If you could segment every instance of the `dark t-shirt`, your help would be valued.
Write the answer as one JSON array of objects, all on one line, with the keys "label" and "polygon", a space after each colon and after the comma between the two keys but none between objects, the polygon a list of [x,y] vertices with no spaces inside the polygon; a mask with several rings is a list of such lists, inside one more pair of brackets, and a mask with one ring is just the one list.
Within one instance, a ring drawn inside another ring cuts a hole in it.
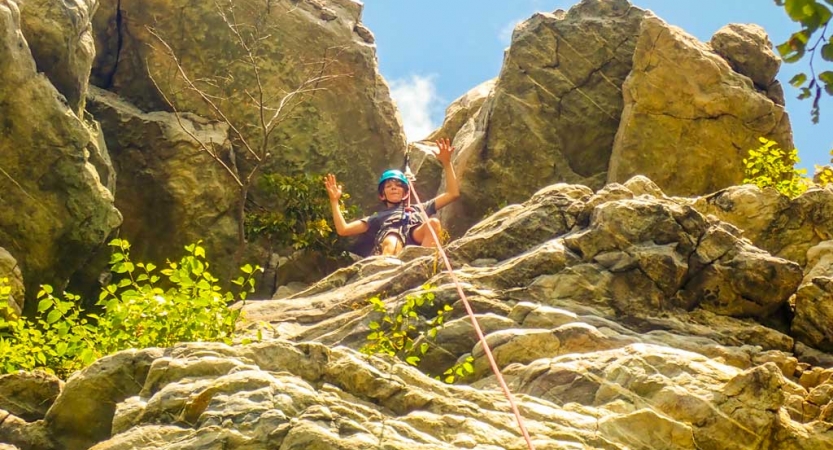
[{"label": "dark t-shirt", "polygon": [[[368,229],[363,235],[361,241],[366,244],[360,245],[361,249],[360,254],[366,256],[370,254],[378,243],[377,239],[385,236],[379,232],[393,228],[406,228],[406,232],[411,228],[424,222],[420,211],[424,211],[429,217],[437,213],[434,199],[422,203],[411,205],[406,215],[404,202],[390,208],[384,209],[364,218],[360,219],[368,224]],[[373,243],[369,248],[365,248],[369,243]]]}]

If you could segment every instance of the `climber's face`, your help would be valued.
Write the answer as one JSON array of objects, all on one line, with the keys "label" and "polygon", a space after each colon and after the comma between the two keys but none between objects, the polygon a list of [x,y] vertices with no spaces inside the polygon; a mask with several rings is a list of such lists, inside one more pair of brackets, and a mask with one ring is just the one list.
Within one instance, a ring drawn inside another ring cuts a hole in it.
[{"label": "climber's face", "polygon": [[384,200],[391,203],[398,203],[402,201],[405,197],[407,190],[405,186],[400,180],[391,179],[384,182],[383,188]]}]

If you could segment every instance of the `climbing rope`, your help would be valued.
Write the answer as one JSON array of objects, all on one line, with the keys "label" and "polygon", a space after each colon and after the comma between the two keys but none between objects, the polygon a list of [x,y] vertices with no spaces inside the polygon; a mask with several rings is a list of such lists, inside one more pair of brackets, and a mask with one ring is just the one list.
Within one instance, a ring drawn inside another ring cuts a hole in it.
[{"label": "climbing rope", "polygon": [[[504,394],[508,401],[529,450],[534,450],[534,446],[512,394],[509,389],[499,369],[479,324],[474,314],[473,310],[451,265],[446,253],[436,232],[429,223],[429,218],[423,208],[417,208],[417,209],[433,238],[437,249],[443,260],[449,274],[463,303],[488,360],[492,370]],[[417,204],[421,202],[414,185],[415,177],[411,172],[408,164],[409,156],[406,152],[405,167],[404,172],[410,183],[410,192]],[[408,198],[408,206],[410,206],[410,194]]]}]

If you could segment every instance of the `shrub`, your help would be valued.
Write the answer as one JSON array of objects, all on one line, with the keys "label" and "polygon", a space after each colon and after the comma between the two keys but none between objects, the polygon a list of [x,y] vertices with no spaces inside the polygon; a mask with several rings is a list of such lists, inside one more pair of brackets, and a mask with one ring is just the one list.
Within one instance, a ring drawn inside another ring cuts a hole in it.
[{"label": "shrub", "polygon": [[[329,200],[320,175],[303,174],[294,176],[288,176],[277,174],[270,174],[262,177],[260,187],[267,204],[274,205],[273,209],[261,207],[246,214],[246,232],[250,237],[264,237],[277,247],[289,247],[299,250],[308,249],[332,256],[339,256],[345,249],[346,241],[339,238],[329,223],[331,212]],[[344,193],[340,205],[348,220],[358,215],[357,207],[346,207],[344,201],[350,197]]]},{"label": "shrub", "polygon": [[[377,295],[368,300],[374,311],[381,314],[381,320],[369,322],[370,332],[367,337],[368,342],[359,351],[367,355],[386,354],[397,358],[413,366],[418,366],[422,356],[427,352],[435,339],[439,328],[443,326],[447,313],[452,310],[451,306],[445,305],[436,311],[434,317],[422,318],[418,313],[418,309],[433,308],[435,297],[429,285],[423,285],[421,293],[407,296],[392,316],[383,302]],[[473,372],[472,359],[469,355],[465,360],[454,365],[442,374],[434,377],[450,384]],[[417,348],[415,343],[421,341]]]},{"label": "shrub", "polygon": [[[34,319],[19,317],[0,322],[0,370],[7,373],[19,370],[41,370],[65,377],[104,355],[130,348],[167,347],[179,342],[219,341],[230,343],[241,309],[230,310],[228,306],[236,297],[230,292],[222,293],[217,280],[209,271],[204,248],[197,243],[185,247],[187,253],[177,262],[168,262],[166,268],[157,271],[155,264],[131,261],[129,254],[130,245],[126,240],[116,239],[109,244],[116,248],[110,262],[115,281],[102,290],[97,303],[102,309],[101,314],[84,314],[79,297],[65,292],[62,299],[53,295],[53,288],[45,284],[38,294],[38,309]],[[246,292],[254,291],[254,273],[261,269],[247,265],[242,268],[243,275],[232,282],[241,287],[238,298],[245,299]],[[10,290],[7,281],[0,280],[0,294],[6,299]]]},{"label": "shrub", "polygon": [[745,166],[745,176],[744,183],[754,184],[761,188],[773,187],[784,195],[794,198],[806,191],[812,182],[805,177],[806,169],[796,169],[795,165],[800,161],[796,149],[787,152],[777,147],[778,143],[760,136],[759,140],[762,144],[759,148],[749,151],[749,157],[742,160]]}]

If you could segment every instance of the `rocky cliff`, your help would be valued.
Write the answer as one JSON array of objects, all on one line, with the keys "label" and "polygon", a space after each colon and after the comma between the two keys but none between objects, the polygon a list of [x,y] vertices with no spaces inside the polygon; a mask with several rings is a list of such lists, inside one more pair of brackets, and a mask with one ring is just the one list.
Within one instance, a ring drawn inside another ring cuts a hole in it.
[{"label": "rocky cliff", "polygon": [[[831,339],[811,330],[830,322],[828,290],[833,256],[830,240],[808,249],[807,268],[754,246],[735,225],[699,211],[689,198],[666,197],[655,184],[641,177],[595,191],[580,185],[557,184],[541,190],[522,204],[508,206],[480,223],[448,248],[449,255],[537,448],[644,449],[823,449],[833,445],[831,428],[833,357],[820,351]],[[399,258],[370,258],[339,271],[292,298],[246,303],[242,336],[260,327],[263,341],[237,345],[183,344],[173,348],[122,352],[103,359],[61,383],[17,375],[0,376],[0,407],[10,411],[0,426],[0,439],[24,449],[231,449],[526,448],[448,273],[436,270],[434,252],[409,247]],[[431,285],[436,305],[417,309],[419,329],[446,304],[448,314],[416,368],[393,358],[358,354],[381,315],[366,300],[377,295],[392,313],[409,296],[424,294],[424,284]],[[468,355],[473,357],[473,372],[453,386],[431,378]],[[3,401],[3,386],[31,386],[28,401]],[[825,190],[797,200],[829,208],[833,191]],[[745,188],[753,199],[757,188]]]}]

